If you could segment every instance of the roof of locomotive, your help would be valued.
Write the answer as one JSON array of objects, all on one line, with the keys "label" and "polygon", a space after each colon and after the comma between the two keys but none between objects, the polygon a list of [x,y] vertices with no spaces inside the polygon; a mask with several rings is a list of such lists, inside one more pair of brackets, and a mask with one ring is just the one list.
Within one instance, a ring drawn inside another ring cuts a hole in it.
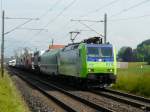
[{"label": "roof of locomotive", "polygon": [[97,47],[95,46],[104,47],[112,47],[112,44],[108,43],[104,44],[94,43],[86,43],[83,42],[79,43],[74,43],[66,45],[65,47],[69,46],[78,45],[82,43],[86,44],[87,45],[93,47],[91,46],[95,47],[93,46]]},{"label": "roof of locomotive", "polygon": [[50,49],[49,51],[49,49],[45,51],[42,55],[44,55],[54,54],[58,53],[61,49],[62,48],[58,49]]},{"label": "roof of locomotive", "polygon": [[82,44],[80,43],[90,44],[103,45],[102,40],[102,38],[100,37],[91,37],[87,39],[84,39],[83,41],[76,43],[71,43],[65,46],[66,48],[68,46]]},{"label": "roof of locomotive", "polygon": [[88,47],[113,47],[112,44],[87,44]]}]

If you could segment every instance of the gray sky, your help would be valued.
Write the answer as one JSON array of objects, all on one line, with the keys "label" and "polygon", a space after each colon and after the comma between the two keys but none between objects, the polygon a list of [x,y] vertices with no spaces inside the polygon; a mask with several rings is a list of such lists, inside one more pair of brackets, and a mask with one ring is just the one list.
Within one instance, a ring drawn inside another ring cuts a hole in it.
[{"label": "gray sky", "polygon": [[[117,49],[123,46],[130,46],[134,48],[143,40],[149,39],[150,35],[150,0],[3,0],[2,3],[3,9],[5,9],[6,17],[33,18],[37,18],[41,19],[37,21],[32,21],[21,27],[22,28],[34,28],[38,29],[41,28],[48,29],[48,31],[43,31],[39,33],[39,31],[31,30],[23,30],[19,29],[12,32],[5,36],[5,56],[9,56],[13,55],[14,50],[18,50],[24,47],[28,47],[32,49],[47,49],[49,44],[51,43],[51,38],[54,38],[54,43],[59,44],[66,44],[70,42],[70,38],[69,31],[80,30],[90,30],[78,22],[71,22],[70,19],[80,19],[99,20],[103,20],[104,13],[108,13],[108,41],[115,45]],[[23,23],[28,20],[5,20],[5,32],[6,32]],[[94,29],[99,33],[103,34],[104,24],[102,23],[96,23],[84,22],[84,23],[92,26],[90,27]],[[99,36],[95,32],[89,31],[84,31],[77,37],[76,42],[86,38],[93,36]]]}]

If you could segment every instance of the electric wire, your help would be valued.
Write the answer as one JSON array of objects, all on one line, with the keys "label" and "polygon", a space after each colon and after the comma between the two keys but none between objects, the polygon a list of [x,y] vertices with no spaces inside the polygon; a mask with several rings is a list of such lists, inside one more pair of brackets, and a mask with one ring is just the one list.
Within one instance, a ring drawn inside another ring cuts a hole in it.
[{"label": "electric wire", "polygon": [[[42,14],[39,16],[39,20],[40,20],[46,16],[49,12],[53,11],[54,8],[60,3],[61,3],[62,0],[57,0],[53,5],[52,7],[47,10]],[[45,31],[45,29],[41,30],[39,30],[36,34],[35,33],[33,37],[37,36],[41,31]],[[46,31],[48,31],[47,28]]]},{"label": "electric wire", "polygon": [[[46,28],[48,25],[57,20],[58,16],[59,17],[67,10],[74,4],[76,0],[71,1],[64,9],[63,7],[63,9],[59,14],[54,17],[56,18],[54,18],[47,23],[43,28]],[[37,32],[34,36],[40,35],[39,34],[43,31],[38,31],[40,32]]]},{"label": "electric wire", "polygon": [[119,1],[121,0],[114,0],[110,2],[92,11],[87,13],[88,14],[82,15],[79,17],[84,17],[90,14],[92,14],[97,12],[101,10],[114,4],[118,2]]},{"label": "electric wire", "polygon": [[[39,17],[40,20],[44,17],[57,6],[62,0],[60,1],[61,0],[57,0],[53,5],[53,6],[46,11],[40,16]],[[43,31],[46,31],[44,30],[40,30],[33,36],[35,37],[36,36]]]},{"label": "electric wire", "polygon": [[33,20],[31,19],[29,19],[29,20],[17,26],[9,31],[8,31],[5,33],[3,34],[6,35],[14,31],[24,25],[30,22],[31,21]]},{"label": "electric wire", "polygon": [[135,8],[144,4],[148,2],[150,2],[150,0],[145,0],[141,2],[140,2],[129,7],[122,10],[121,11],[110,16],[109,18],[120,15],[123,13]]},{"label": "electric wire", "polygon": [[79,21],[92,22],[102,22],[104,21],[97,20],[93,20],[81,19],[71,19],[71,21]]},{"label": "electric wire", "polygon": [[85,26],[92,31],[96,33],[101,36],[104,36],[102,35],[92,28],[80,21],[79,22],[79,23]]},{"label": "electric wire", "polygon": [[132,20],[139,19],[147,17],[150,17],[150,14],[145,15],[137,16],[133,17],[123,18],[113,19],[111,19],[107,22],[116,22],[121,21]]},{"label": "electric wire", "polygon": [[46,27],[51,23],[57,20],[58,16],[59,17],[67,10],[74,4],[76,0],[74,0],[68,4],[59,14],[54,17],[56,18],[54,18],[48,22],[45,26]]},{"label": "electric wire", "polygon": [[20,18],[16,17],[18,18],[12,17],[5,17],[5,19],[14,19],[12,20],[16,19],[17,21],[17,19],[22,20],[39,20],[39,18]]},{"label": "electric wire", "polygon": [[42,29],[38,28],[28,28],[22,27],[24,28],[20,28],[17,30],[31,30],[29,31],[34,30],[38,30],[47,31],[47,29],[44,29],[40,28]]},{"label": "electric wire", "polygon": [[47,10],[40,16],[39,17],[40,19],[46,16],[49,12],[53,11],[54,7],[55,7],[63,0],[57,0],[53,5],[52,7]]}]

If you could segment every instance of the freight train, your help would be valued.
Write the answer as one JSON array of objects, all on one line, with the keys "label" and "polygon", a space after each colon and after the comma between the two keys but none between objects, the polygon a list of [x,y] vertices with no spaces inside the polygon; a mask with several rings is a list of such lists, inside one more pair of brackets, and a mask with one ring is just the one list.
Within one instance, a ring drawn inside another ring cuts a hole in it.
[{"label": "freight train", "polygon": [[103,87],[108,86],[116,81],[117,68],[116,67],[116,52],[114,47],[110,44],[103,44],[101,38],[97,37],[93,37],[85,40],[79,43],[75,43],[69,44],[63,48],[59,49],[51,49],[41,53],[41,52],[38,51],[34,53],[33,54],[29,53],[24,56],[22,56],[18,57],[16,61],[19,61],[20,63],[15,62],[17,67],[22,67],[27,69],[31,69],[35,71],[41,72],[45,74],[46,74],[60,78],[64,78],[67,81],[77,82],[83,85],[98,86]]}]

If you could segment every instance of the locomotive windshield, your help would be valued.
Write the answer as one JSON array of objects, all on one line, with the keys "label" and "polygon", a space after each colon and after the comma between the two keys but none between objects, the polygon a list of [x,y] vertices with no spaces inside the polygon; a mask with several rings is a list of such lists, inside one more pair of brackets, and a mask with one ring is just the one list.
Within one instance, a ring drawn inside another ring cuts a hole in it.
[{"label": "locomotive windshield", "polygon": [[87,51],[88,57],[96,57],[100,58],[107,57],[112,57],[113,55],[112,47],[88,47],[87,49],[89,50]]}]

